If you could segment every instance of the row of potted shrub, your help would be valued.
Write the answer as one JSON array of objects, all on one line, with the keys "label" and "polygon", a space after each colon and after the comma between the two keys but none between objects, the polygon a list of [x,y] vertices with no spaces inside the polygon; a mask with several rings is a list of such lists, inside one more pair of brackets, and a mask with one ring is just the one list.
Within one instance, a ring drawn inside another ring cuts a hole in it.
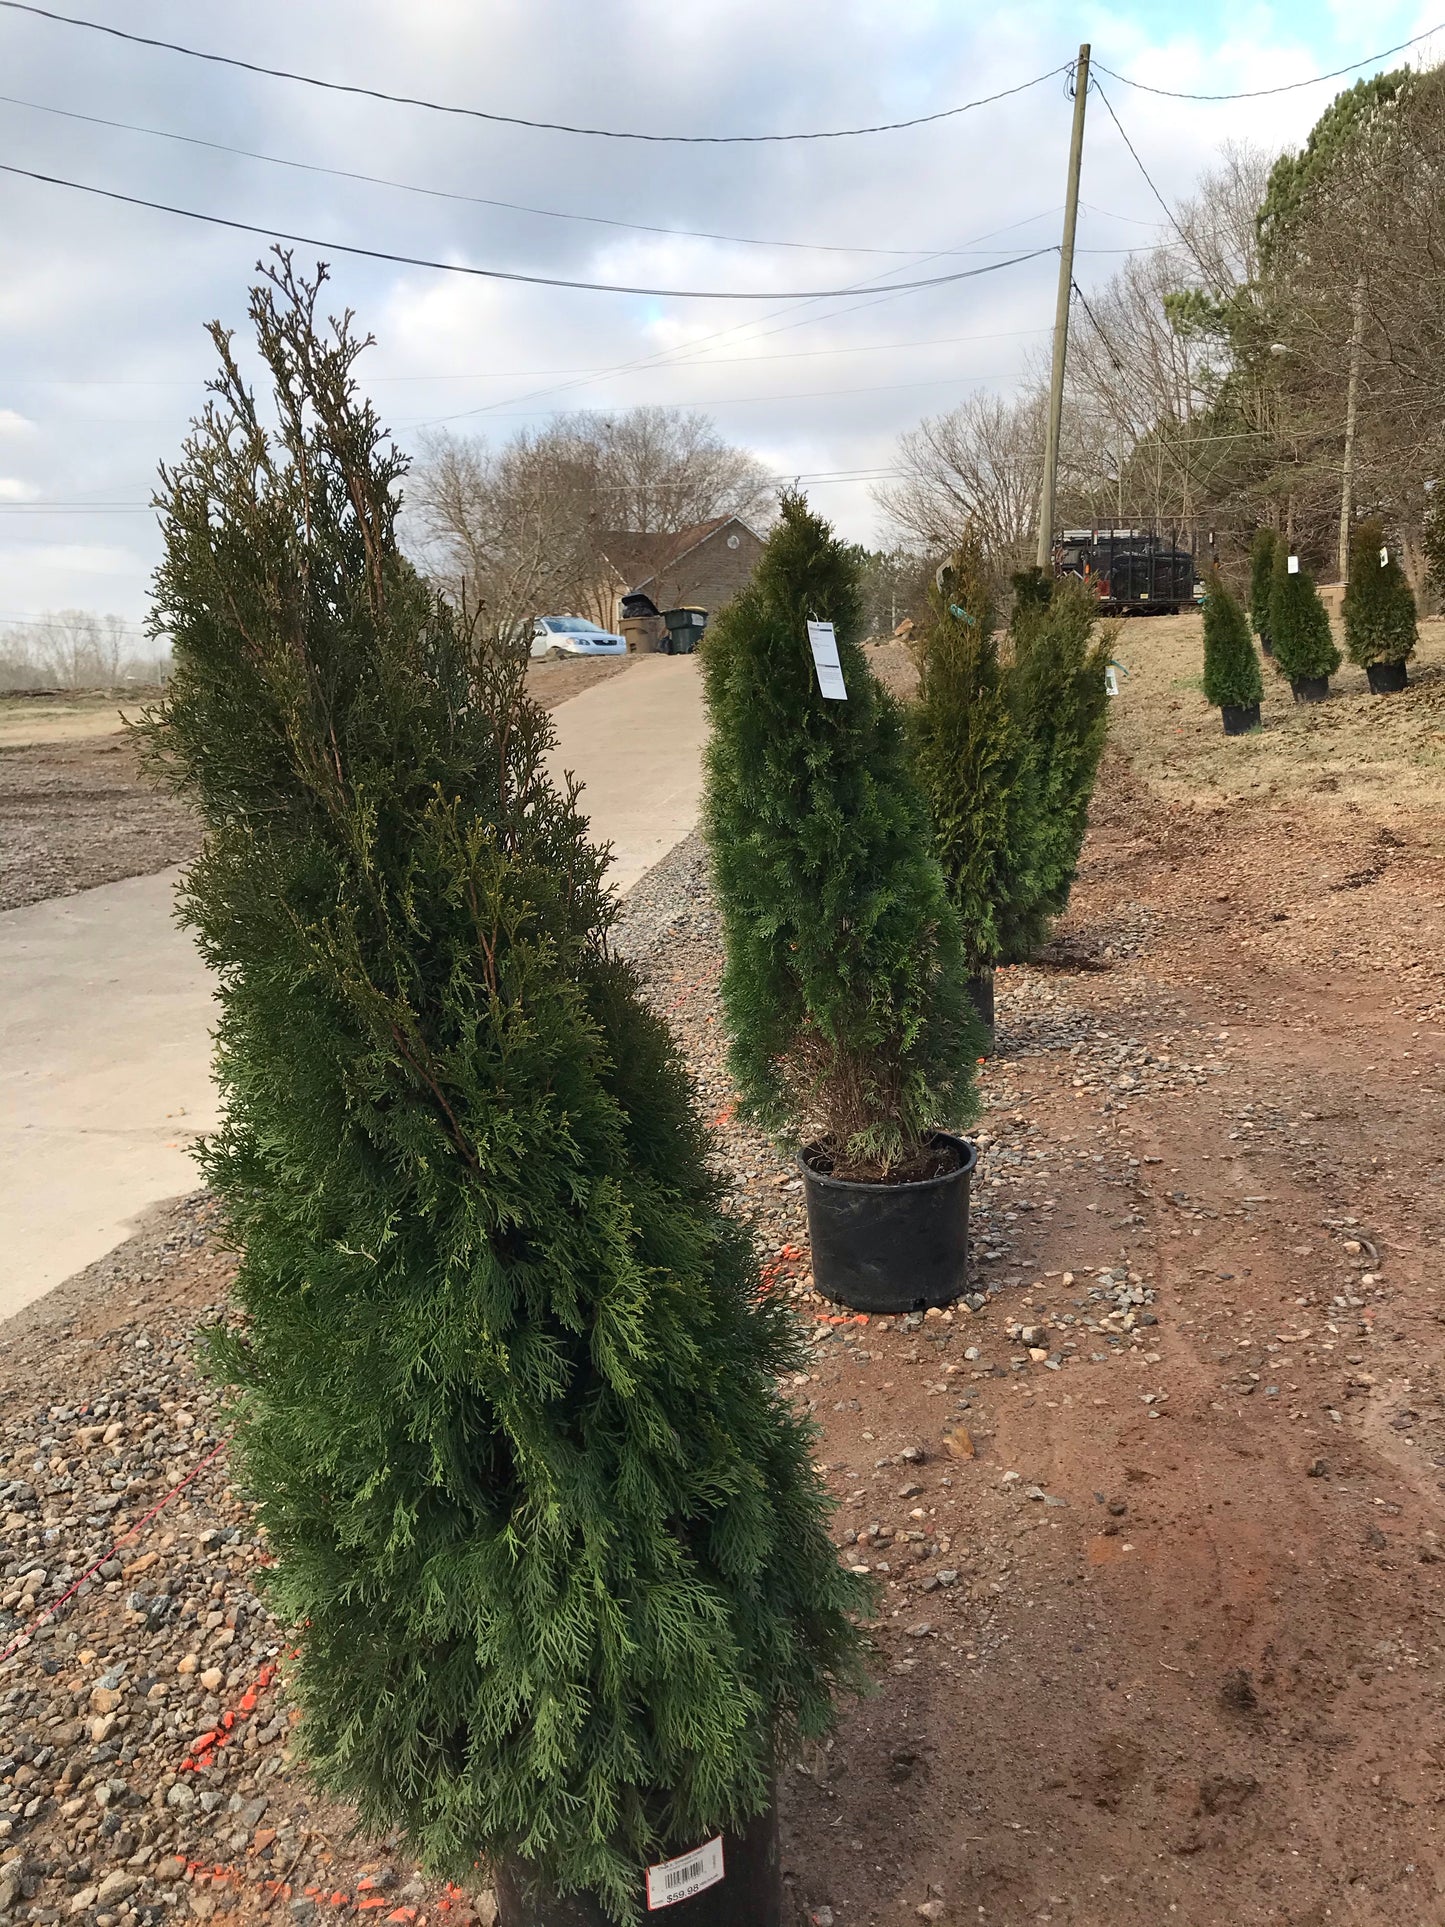
[{"label": "row of potted shrub", "polygon": [[[1296,702],[1320,702],[1329,695],[1329,680],[1342,661],[1323,602],[1311,576],[1274,530],[1261,527],[1252,544],[1248,616],[1215,571],[1209,580],[1204,619],[1204,694],[1220,710],[1225,734],[1242,734],[1259,727],[1263,682],[1250,630],[1251,624],[1265,654],[1288,679]],[[1349,548],[1349,578],[1342,604],[1346,648],[1351,660],[1365,670],[1370,690],[1377,695],[1396,693],[1407,685],[1407,663],[1417,643],[1417,610],[1410,584],[1377,519],[1356,524]]]}]

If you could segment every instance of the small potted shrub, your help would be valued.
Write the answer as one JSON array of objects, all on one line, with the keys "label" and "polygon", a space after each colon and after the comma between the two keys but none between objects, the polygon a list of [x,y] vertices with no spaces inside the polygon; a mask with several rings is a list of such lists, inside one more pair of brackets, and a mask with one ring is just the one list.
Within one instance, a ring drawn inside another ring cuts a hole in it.
[{"label": "small potted shrub", "polygon": [[1228,590],[1216,569],[1210,573],[1203,620],[1204,640],[1203,690],[1207,701],[1221,709],[1224,734],[1237,736],[1259,728],[1263,687],[1260,667],[1243,608]]},{"label": "small potted shrub", "polygon": [[917,772],[932,813],[935,848],[959,919],[970,992],[991,1048],[993,1039],[993,971],[1000,947],[998,907],[1020,860],[1020,787],[1026,741],[1011,699],[1008,668],[1001,659],[992,598],[981,552],[970,542],[939,573],[927,621],[915,639],[920,688],[908,715]]},{"label": "small potted shrub", "polygon": [[1377,519],[1358,523],[1350,541],[1349,580],[1343,601],[1346,648],[1351,661],[1365,669],[1370,689],[1375,694],[1397,693],[1407,687],[1407,660],[1414,652],[1417,640],[1417,612],[1414,594],[1395,554],[1387,546],[1384,528]]},{"label": "small potted shrub", "polygon": [[1271,623],[1271,607],[1273,592],[1275,557],[1279,539],[1274,529],[1262,526],[1256,531],[1251,545],[1249,610],[1250,620],[1264,655],[1268,658],[1274,654]]},{"label": "small potted shrub", "polygon": [[1289,680],[1296,703],[1311,703],[1325,700],[1329,694],[1329,678],[1340,665],[1342,655],[1334,641],[1328,614],[1309,573],[1287,550],[1286,543],[1276,544],[1270,612],[1271,631],[1277,667]]},{"label": "small potted shrub", "polygon": [[1001,963],[1025,962],[1046,938],[1051,923],[1066,907],[1077,870],[1108,726],[1107,668],[1117,630],[1113,625],[1098,628],[1096,600],[1081,583],[1060,581],[1047,602],[1016,602],[1008,688],[1023,747],[1009,860],[996,913]]},{"label": "small potted shrub", "polygon": [[[855,557],[797,493],[783,494],[780,517],[749,584],[712,623],[702,648],[711,730],[704,813],[726,942],[722,996],[741,1111],[800,1150],[818,1289],[860,1310],[892,1312],[951,1302],[965,1289],[969,1184],[977,1153],[958,1133],[975,1112],[973,1075],[978,1043],[958,920],[932,847],[927,807],[913,774],[900,707],[872,676],[860,645],[861,607]],[[832,624],[846,698],[822,695],[808,623]]]},{"label": "small potted shrub", "polygon": [[748,1234],[727,1215],[676,1050],[605,939],[615,909],[576,803],[546,779],[549,726],[505,651],[482,653],[402,554],[396,527],[405,465],[354,388],[350,319],[318,325],[318,291],[283,256],[250,303],[271,394],[258,406],[218,325],[221,374],[176,466],[162,471],[157,621],[174,640],[174,680],[144,727],[152,765],[195,802],[205,833],[181,903],[219,982],[218,1071],[226,1119],[202,1156],[239,1248],[238,1325],[217,1335],[213,1362],[234,1388],[235,1450],[275,1556],[265,1580],[297,1650],[286,1669],[310,1773],[377,1838],[395,1828],[431,1871],[472,1887],[495,1875],[507,1927],[641,1927],[658,1863],[683,1858],[708,1884],[667,1916],[684,1927],[782,1919],[772,1780],[791,1733],[826,1730],[835,1687],[857,1678],[858,1582],[837,1564],[806,1428],[778,1390],[799,1359],[794,1322],[762,1281]]}]

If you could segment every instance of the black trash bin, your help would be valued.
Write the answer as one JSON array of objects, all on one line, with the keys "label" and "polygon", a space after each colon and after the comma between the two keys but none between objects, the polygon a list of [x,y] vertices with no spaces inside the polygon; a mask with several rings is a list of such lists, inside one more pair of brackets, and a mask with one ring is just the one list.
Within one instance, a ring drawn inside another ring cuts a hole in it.
[{"label": "black trash bin", "polygon": [[688,606],[665,610],[661,613],[668,632],[666,652],[676,655],[693,653],[706,624],[708,611],[697,607]]}]

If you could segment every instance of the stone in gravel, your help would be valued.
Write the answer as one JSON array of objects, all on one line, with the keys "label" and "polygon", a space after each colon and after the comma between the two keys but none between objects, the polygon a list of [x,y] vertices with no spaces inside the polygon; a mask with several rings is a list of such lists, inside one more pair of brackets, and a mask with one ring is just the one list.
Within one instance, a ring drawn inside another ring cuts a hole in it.
[{"label": "stone in gravel", "polygon": [[115,1904],[127,1899],[135,1892],[139,1884],[136,1877],[121,1870],[115,1870],[105,1876],[100,1883],[96,1895],[97,1904],[103,1907]]}]

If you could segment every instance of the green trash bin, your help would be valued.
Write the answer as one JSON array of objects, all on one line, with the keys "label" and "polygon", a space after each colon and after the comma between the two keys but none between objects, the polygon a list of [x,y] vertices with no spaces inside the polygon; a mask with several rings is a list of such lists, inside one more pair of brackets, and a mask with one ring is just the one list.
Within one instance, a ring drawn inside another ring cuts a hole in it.
[{"label": "green trash bin", "polygon": [[667,629],[666,653],[677,655],[693,653],[706,624],[708,612],[701,608],[689,606],[663,610],[662,617]]}]

